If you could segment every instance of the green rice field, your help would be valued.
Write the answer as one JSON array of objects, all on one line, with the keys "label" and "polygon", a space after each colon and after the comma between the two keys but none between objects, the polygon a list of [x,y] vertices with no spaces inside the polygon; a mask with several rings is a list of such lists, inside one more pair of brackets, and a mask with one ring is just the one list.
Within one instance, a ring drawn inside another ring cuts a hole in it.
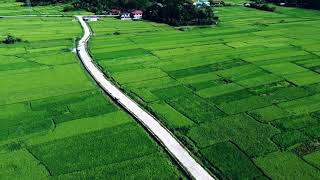
[{"label": "green rice field", "polygon": [[[74,18],[68,17],[12,17],[8,18],[0,18],[0,38],[4,39],[8,34],[21,38],[23,42],[18,42],[12,45],[0,44],[0,166],[0,179],[42,179],[156,179],[160,177],[167,179],[185,179],[185,175],[169,156],[134,119],[110,100],[93,82],[82,67],[74,51],[76,44],[76,39],[82,36],[81,26]],[[0,13],[5,12],[0,9]]]},{"label": "green rice field", "polygon": [[94,34],[89,44],[91,54],[108,77],[120,86],[128,94],[156,117],[177,136],[210,171],[222,179],[319,179],[320,175],[320,140],[320,38],[319,34],[320,22],[320,11],[280,7],[274,12],[268,12],[237,6],[214,8],[220,19],[218,26],[173,28],[163,24],[140,21],[120,21],[109,17],[90,24]]},{"label": "green rice field", "polygon": [[17,0],[1,0],[0,3],[0,16],[8,16],[27,15],[62,15],[67,16],[83,14],[93,14],[82,10],[75,11],[63,12],[63,8],[67,6],[62,4],[57,5],[43,6],[35,6],[31,7],[27,6],[24,6],[23,3],[17,2],[15,1]]}]

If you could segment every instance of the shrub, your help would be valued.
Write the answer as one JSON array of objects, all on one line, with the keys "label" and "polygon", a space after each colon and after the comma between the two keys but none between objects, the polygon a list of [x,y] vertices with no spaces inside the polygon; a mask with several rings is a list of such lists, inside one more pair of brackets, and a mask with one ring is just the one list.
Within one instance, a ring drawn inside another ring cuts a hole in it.
[{"label": "shrub", "polygon": [[266,11],[274,12],[276,8],[274,7],[270,7],[269,5],[260,3],[252,2],[250,3],[248,4],[250,5],[247,5],[248,3],[245,4],[245,7],[253,8]]},{"label": "shrub", "polygon": [[266,4],[264,4],[259,8],[256,9],[261,9],[262,10],[274,12],[276,8],[277,7],[271,7]]},{"label": "shrub", "polygon": [[19,38],[15,37],[11,35],[7,35],[2,42],[5,44],[13,44],[17,42],[20,42],[23,41]]}]

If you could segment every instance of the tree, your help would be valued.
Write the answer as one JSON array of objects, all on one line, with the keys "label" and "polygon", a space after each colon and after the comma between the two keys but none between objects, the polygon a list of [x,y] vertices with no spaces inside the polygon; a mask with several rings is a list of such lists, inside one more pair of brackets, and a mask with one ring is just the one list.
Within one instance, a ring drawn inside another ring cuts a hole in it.
[{"label": "tree", "polygon": [[161,22],[166,23],[173,26],[190,25],[210,25],[215,23],[217,19],[214,15],[212,8],[207,6],[197,7],[193,5],[192,1],[186,0],[157,0],[150,6],[146,10],[144,14],[144,19],[146,19],[157,22]]}]

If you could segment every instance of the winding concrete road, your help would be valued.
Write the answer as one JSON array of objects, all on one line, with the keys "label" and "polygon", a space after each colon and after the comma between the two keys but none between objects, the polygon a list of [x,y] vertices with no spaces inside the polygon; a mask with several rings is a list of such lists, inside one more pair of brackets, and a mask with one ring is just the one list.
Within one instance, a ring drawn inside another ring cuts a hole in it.
[{"label": "winding concrete road", "polygon": [[109,81],[95,64],[87,51],[87,43],[91,35],[90,29],[86,23],[81,16],[76,16],[78,19],[84,31],[84,34],[82,38],[79,42],[77,49],[79,57],[83,64],[86,69],[103,90],[107,93],[130,113],[139,121],[143,124],[146,128],[165,148],[171,155],[193,178],[201,180],[210,180],[214,179],[190,154],[173,136],[170,132],[159,123],[155,118],[145,111],[140,107],[132,100],[128,97],[114,85]]}]

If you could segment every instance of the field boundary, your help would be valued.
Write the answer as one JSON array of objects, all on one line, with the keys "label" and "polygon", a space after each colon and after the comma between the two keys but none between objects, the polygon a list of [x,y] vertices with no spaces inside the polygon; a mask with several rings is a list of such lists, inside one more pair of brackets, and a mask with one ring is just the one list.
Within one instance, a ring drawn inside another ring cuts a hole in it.
[{"label": "field boundary", "polygon": [[77,48],[77,53],[81,61],[85,68],[88,72],[102,89],[120,105],[125,109],[141,123],[164,147],[169,153],[188,174],[194,178],[203,180],[210,179],[217,179],[211,176],[209,172],[205,169],[191,156],[189,151],[181,144],[178,141],[170,132],[157,121],[154,117],[144,110],[135,102],[128,97],[105,77],[101,70],[97,67],[87,51],[87,43],[91,36],[91,32],[89,27],[83,19],[83,16],[76,16],[80,23],[82,27],[84,32],[83,36],[79,42]]}]

